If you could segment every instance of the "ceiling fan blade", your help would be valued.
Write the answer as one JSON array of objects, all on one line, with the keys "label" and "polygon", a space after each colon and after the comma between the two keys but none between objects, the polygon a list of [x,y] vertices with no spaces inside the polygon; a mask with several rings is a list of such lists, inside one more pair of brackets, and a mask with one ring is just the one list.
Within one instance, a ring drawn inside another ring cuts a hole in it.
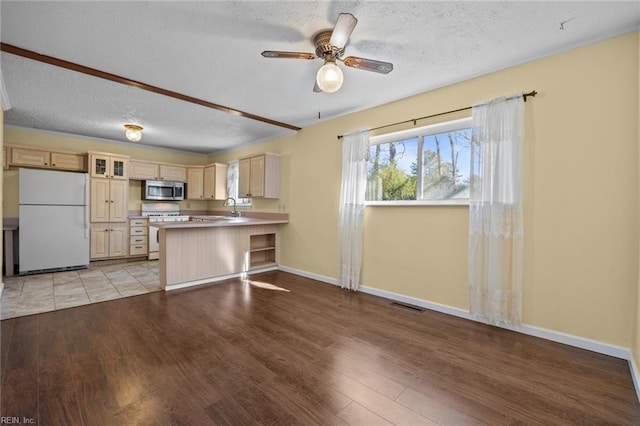
[{"label": "ceiling fan blade", "polygon": [[313,88],[313,92],[319,93],[322,92],[322,91],[319,86],[318,87],[317,81],[316,81]]},{"label": "ceiling fan blade", "polygon": [[330,44],[340,49],[344,48],[348,40],[358,21],[352,14],[346,13],[341,13],[338,17],[334,28],[332,32],[330,40]]},{"label": "ceiling fan blade", "polygon": [[344,59],[343,61],[347,66],[359,69],[376,72],[378,73],[387,74],[393,70],[393,65],[392,63],[350,56]]},{"label": "ceiling fan blade", "polygon": [[314,54],[310,53],[292,52],[274,51],[262,51],[262,56],[266,58],[281,58],[304,59],[308,60],[315,59],[318,57]]}]

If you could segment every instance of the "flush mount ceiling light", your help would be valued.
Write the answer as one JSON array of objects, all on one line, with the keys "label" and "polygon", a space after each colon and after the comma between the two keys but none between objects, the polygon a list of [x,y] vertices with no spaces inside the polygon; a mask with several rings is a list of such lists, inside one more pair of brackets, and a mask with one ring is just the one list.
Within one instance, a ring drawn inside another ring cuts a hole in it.
[{"label": "flush mount ceiling light", "polygon": [[133,142],[138,142],[142,137],[142,133],[143,127],[133,124],[125,124],[124,126],[126,130],[125,133],[127,139]]},{"label": "flush mount ceiling light", "polygon": [[316,78],[316,83],[321,90],[326,93],[333,93],[340,89],[343,83],[343,71],[336,65],[335,60],[327,59],[322,67],[318,70]]}]

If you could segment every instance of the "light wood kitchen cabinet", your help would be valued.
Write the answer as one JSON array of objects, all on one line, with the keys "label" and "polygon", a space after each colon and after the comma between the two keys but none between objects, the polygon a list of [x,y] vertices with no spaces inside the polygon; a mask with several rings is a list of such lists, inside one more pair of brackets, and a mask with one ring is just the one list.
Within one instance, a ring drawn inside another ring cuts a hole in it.
[{"label": "light wood kitchen cabinet", "polygon": [[3,146],[3,169],[8,169],[9,167],[9,159],[8,161],[9,152],[10,148]]},{"label": "light wood kitchen cabinet", "polygon": [[49,167],[50,163],[50,153],[49,151],[21,148],[13,148],[11,151],[11,164],[19,166],[45,167]]},{"label": "light wood kitchen cabinet", "polygon": [[204,193],[205,199],[212,200],[225,200],[227,197],[227,175],[228,165],[219,163],[208,165],[204,167]]},{"label": "light wood kitchen cabinet", "polygon": [[194,200],[200,200],[204,199],[211,200],[223,200],[227,198],[226,184],[228,164],[215,163],[202,167],[191,167],[187,169],[187,199]]},{"label": "light wood kitchen cabinet", "polygon": [[130,219],[129,238],[129,256],[148,256],[148,219]]},{"label": "light wood kitchen cabinet", "polygon": [[182,166],[169,165],[165,164],[159,164],[159,175],[161,180],[173,181],[182,182],[186,182],[187,178],[186,173],[186,168]]},{"label": "light wood kitchen cabinet", "polygon": [[128,181],[121,180],[99,179],[91,179],[90,188],[90,212],[91,222],[126,222],[128,215]]},{"label": "light wood kitchen cabinet", "polygon": [[89,152],[90,176],[92,177],[124,180],[128,180],[128,167],[129,157],[113,155],[114,154]]},{"label": "light wood kitchen cabinet", "polygon": [[5,147],[5,162],[4,167],[8,169],[9,165],[65,170],[76,171],[86,171],[86,154],[62,152],[52,152],[39,149],[24,147]]},{"label": "light wood kitchen cabinet", "polygon": [[90,258],[95,259],[126,256],[128,247],[127,227],[125,223],[95,223],[91,225],[90,240]]},{"label": "light wood kitchen cabinet", "polygon": [[187,170],[187,188],[186,188],[188,200],[200,200],[204,199],[204,167],[188,167]]},{"label": "light wood kitchen cabinet", "polygon": [[142,161],[130,160],[129,165],[129,178],[137,180],[159,180],[159,169],[157,164]]},{"label": "light wood kitchen cabinet", "polygon": [[187,177],[186,168],[182,166],[149,162],[137,160],[131,160],[129,163],[129,178],[139,180],[160,180],[184,182],[187,181]]},{"label": "light wood kitchen cabinet", "polygon": [[239,161],[239,179],[238,184],[240,197],[279,198],[280,186],[280,156],[275,154],[267,153],[241,159]]},{"label": "light wood kitchen cabinet", "polygon": [[82,154],[65,153],[57,152],[51,152],[50,156],[52,168],[67,170],[84,171],[86,170],[86,155]]}]

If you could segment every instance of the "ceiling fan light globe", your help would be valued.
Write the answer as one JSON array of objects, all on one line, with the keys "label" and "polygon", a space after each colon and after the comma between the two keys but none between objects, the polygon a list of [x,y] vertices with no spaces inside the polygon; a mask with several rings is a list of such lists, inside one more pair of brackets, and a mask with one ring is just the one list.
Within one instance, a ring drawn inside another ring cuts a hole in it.
[{"label": "ceiling fan light globe", "polygon": [[334,62],[328,62],[319,69],[316,77],[316,81],[320,89],[324,92],[329,93],[333,93],[340,89],[343,83],[343,75],[342,71]]}]

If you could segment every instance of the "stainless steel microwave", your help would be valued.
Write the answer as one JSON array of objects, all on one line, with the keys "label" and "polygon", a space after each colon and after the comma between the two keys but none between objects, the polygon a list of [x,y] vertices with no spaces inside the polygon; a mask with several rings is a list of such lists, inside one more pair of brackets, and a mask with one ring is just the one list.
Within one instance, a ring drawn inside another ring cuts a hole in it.
[{"label": "stainless steel microwave", "polygon": [[184,200],[185,192],[185,185],[183,182],[163,181],[148,180],[143,182],[142,189],[142,196],[143,200]]}]

